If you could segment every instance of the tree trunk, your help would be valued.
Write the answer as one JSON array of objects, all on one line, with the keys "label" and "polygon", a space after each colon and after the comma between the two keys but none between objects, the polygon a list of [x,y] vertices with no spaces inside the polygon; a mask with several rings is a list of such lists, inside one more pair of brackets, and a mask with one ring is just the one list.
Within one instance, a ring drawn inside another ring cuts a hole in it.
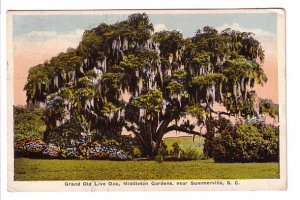
[{"label": "tree trunk", "polygon": [[149,141],[145,141],[145,143],[143,145],[143,155],[150,158],[155,158],[158,153],[158,147],[159,145],[153,141],[147,140]]},{"label": "tree trunk", "polygon": [[153,116],[148,119],[146,118],[144,123],[140,124],[141,135],[140,133],[140,135],[143,141],[142,144],[143,151],[143,155],[149,157],[154,158],[157,156],[160,144],[162,140],[164,134],[167,133],[167,128],[170,123],[173,120],[172,116],[169,116],[165,119],[164,120],[157,123],[157,118],[152,117],[155,115],[151,115]]},{"label": "tree trunk", "polygon": [[214,137],[215,135],[214,128],[212,122],[213,120],[211,116],[208,116],[206,120],[206,128],[207,130],[205,136],[205,140],[204,147],[203,152],[204,150],[204,155],[209,158],[213,157],[212,156],[213,144]]},{"label": "tree trunk", "polygon": [[[156,129],[153,128],[152,123],[153,123],[150,116],[150,115],[146,117],[145,122],[143,125],[143,128],[141,129],[142,133],[141,135],[143,139],[143,152],[144,156],[152,158],[155,158],[158,152],[158,148],[160,141],[154,141],[154,137],[156,136]],[[146,119],[149,117],[150,119]]]}]

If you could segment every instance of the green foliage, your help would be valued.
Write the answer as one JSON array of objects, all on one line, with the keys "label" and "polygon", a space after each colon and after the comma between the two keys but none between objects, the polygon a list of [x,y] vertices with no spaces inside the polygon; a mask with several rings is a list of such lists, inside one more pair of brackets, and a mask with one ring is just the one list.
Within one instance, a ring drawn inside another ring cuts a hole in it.
[{"label": "green foliage", "polygon": [[269,115],[270,116],[274,118],[278,117],[279,113],[279,105],[274,103],[273,102],[273,101],[269,99],[261,99],[259,103],[259,107],[260,113]]},{"label": "green foliage", "polygon": [[81,51],[86,53],[86,55],[89,51],[94,53],[100,51],[99,46],[103,41],[102,41],[103,39],[96,33],[97,32],[92,30],[90,31],[85,31],[83,37],[81,44]]},{"label": "green foliage", "polygon": [[[90,136],[98,133],[95,137],[119,135],[126,122],[138,125],[130,127],[140,138],[140,142],[144,144],[143,151],[154,142],[159,145],[164,135],[169,131],[171,122],[188,113],[196,117],[206,126],[212,123],[208,117],[212,112],[211,106],[214,102],[224,105],[226,111],[232,115],[247,117],[254,115],[254,94],[246,90],[247,86],[254,87],[255,83],[262,84],[266,82],[267,78],[261,66],[264,57],[264,53],[259,41],[254,39],[253,34],[227,29],[219,33],[216,29],[207,26],[197,31],[194,37],[184,39],[182,34],[178,31],[164,31],[153,33],[154,29],[146,13],[131,14],[126,20],[109,25],[103,23],[96,27],[85,31],[81,41],[76,49],[70,49],[66,52],[61,53],[42,64],[30,68],[25,88],[28,104],[46,103],[45,121],[47,126],[46,135],[48,141],[52,140],[59,144],[68,144],[70,140],[77,137],[82,131]],[[276,109],[269,103],[262,103],[260,109],[271,116],[276,116]],[[180,127],[188,133],[196,127],[187,125]],[[187,157],[195,157],[194,152],[190,150]],[[206,127],[209,133],[213,134],[212,127]],[[163,123],[162,130],[157,127]],[[124,96],[128,97],[129,101],[125,100]],[[157,152],[150,149],[149,152]]]},{"label": "green foliage", "polygon": [[194,141],[191,137],[179,137],[177,138],[166,138],[162,141],[160,146],[158,150],[158,154],[156,157],[156,161],[160,163],[164,161],[181,161],[198,160],[203,159],[203,153],[202,149],[203,147],[199,143]]},{"label": "green foliage", "polygon": [[152,50],[140,50],[142,51],[138,52],[138,55],[137,53],[139,60],[140,58],[140,63],[141,65],[139,66],[142,66],[149,62],[153,61],[157,61],[158,57],[159,59],[157,52],[156,52]]},{"label": "green foliage", "polygon": [[78,86],[81,87],[92,87],[93,85],[92,78],[96,78],[96,74],[93,72],[89,72],[89,73],[85,75],[87,76],[81,77],[78,79]]},{"label": "green foliage", "polygon": [[277,127],[268,126],[261,124],[257,124],[243,123],[235,126],[233,130],[225,129],[220,131],[220,135],[216,137],[212,144],[213,147],[212,156],[216,162],[277,162],[279,159],[279,132]]},{"label": "green foliage", "polygon": [[60,130],[62,134],[63,135],[61,136],[65,138],[68,145],[69,145],[73,142],[72,141],[78,140],[79,137],[81,137],[80,133],[84,131],[83,127],[81,125],[79,120],[78,120],[74,117],[72,117],[71,120],[68,121],[60,127]]},{"label": "green foliage", "polygon": [[178,70],[173,73],[173,77],[176,79],[183,80],[185,80],[187,73],[187,72],[182,70]]},{"label": "green foliage", "polygon": [[159,111],[161,110],[163,97],[162,96],[162,92],[158,90],[154,90],[156,91],[151,91],[146,94],[142,95],[141,95],[133,101],[133,105],[147,109],[149,111]]},{"label": "green foliage", "polygon": [[42,139],[43,137],[43,133],[44,133],[46,129],[46,125],[43,118],[44,118],[44,109],[43,109],[36,107],[23,108],[21,107],[14,107],[14,141],[18,142],[19,141],[25,139]]},{"label": "green foliage", "polygon": [[142,151],[140,147],[134,146],[132,148],[132,155],[131,153],[132,158],[140,158],[142,155]]},{"label": "green foliage", "polygon": [[206,65],[210,63],[211,53],[207,52],[201,52],[201,53],[194,57],[191,62],[192,65]]},{"label": "green foliage", "polygon": [[170,151],[170,155],[175,158],[179,159],[181,155],[182,151],[182,150],[178,142],[174,142],[172,145],[172,150]]},{"label": "green foliage", "polygon": [[113,73],[110,72],[106,73],[103,77],[103,81],[107,84],[111,86],[112,88],[117,89],[118,89],[120,84],[123,77],[123,75],[118,73]]},{"label": "green foliage", "polygon": [[169,151],[167,150],[167,146],[165,142],[163,140],[160,144],[158,151],[158,156],[162,157],[158,159],[161,159],[159,160],[163,159],[162,160],[165,158],[169,155]]},{"label": "green foliage", "polygon": [[157,155],[155,158],[156,162],[161,163],[165,160],[164,159],[162,155],[158,154]]},{"label": "green foliage", "polygon": [[26,85],[25,84],[24,90],[26,90],[27,100],[27,101],[31,100],[30,101],[36,102],[34,101],[44,100],[45,98],[42,88],[43,85],[45,88],[45,90],[49,88],[49,81],[48,72],[47,68],[42,65],[38,65],[29,69],[29,72]]},{"label": "green foliage", "polygon": [[61,96],[63,99],[72,99],[74,98],[76,93],[75,94],[74,87],[62,87],[57,95]]},{"label": "green foliage", "polygon": [[[175,31],[166,31],[156,32],[153,36],[153,40],[160,43],[160,48],[162,52],[169,52],[174,54],[176,51],[177,50],[181,48],[184,42],[183,37],[181,32],[173,30]],[[167,54],[164,55],[167,56]]]},{"label": "green foliage", "polygon": [[202,86],[212,84],[216,84],[226,80],[226,78],[223,74],[215,73],[214,74],[210,74],[202,76],[196,77],[192,80],[192,84],[196,85],[197,86]]},{"label": "green foliage", "polygon": [[[57,93],[53,93],[55,94],[50,95],[47,97],[48,103],[47,108],[45,112],[46,118],[46,120],[49,120],[47,124],[47,126],[49,122],[49,126],[50,125],[50,121],[57,120],[61,120],[64,118],[65,114],[65,99],[64,99]],[[56,126],[57,125],[51,124],[52,126]],[[79,89],[77,92],[81,92]]]},{"label": "green foliage", "polygon": [[136,138],[132,138],[127,136],[120,136],[118,137],[117,137],[109,139],[105,139],[103,142],[103,144],[113,146],[121,150],[127,155],[128,159],[138,158],[141,157],[142,154],[141,147]]},{"label": "green foliage", "polygon": [[116,112],[118,109],[115,105],[110,102],[107,102],[103,107],[102,111],[101,111],[104,116],[108,116],[112,113]]},{"label": "green foliage", "polygon": [[172,81],[168,84],[167,89],[169,89],[172,94],[177,94],[181,93],[183,89],[183,85],[177,82],[173,81]]},{"label": "green foliage", "polygon": [[204,159],[204,158],[203,154],[200,153],[196,150],[191,148],[189,149],[188,149],[184,151],[182,151],[181,158],[183,160],[197,160]]},{"label": "green foliage", "polygon": [[207,110],[202,106],[198,104],[199,105],[193,105],[187,106],[187,112],[191,115],[197,117],[198,119],[202,119],[205,114],[207,114]]},{"label": "green foliage", "polygon": [[58,126],[51,127],[53,128],[51,129],[46,131],[45,133],[47,137],[44,137],[45,142],[53,144],[57,146],[64,147],[68,147],[73,146],[81,140],[82,140],[82,133],[87,134],[89,140],[91,140],[93,136],[95,130],[91,130],[91,123],[85,116],[81,114],[77,111],[75,111],[68,117],[71,119],[65,121],[64,123]]},{"label": "green foliage", "polygon": [[127,55],[128,56],[125,56],[124,60],[123,60],[120,62],[120,66],[126,70],[130,70],[130,71],[134,70],[140,66],[143,66],[145,64],[143,60],[141,58],[137,57],[134,55]]},{"label": "green foliage", "polygon": [[164,142],[167,146],[169,152],[172,148],[172,144],[176,142],[178,142],[180,145],[181,149],[185,151],[192,148],[193,149],[197,150],[199,153],[203,150],[204,138],[200,136],[196,136],[194,137],[178,137],[166,138],[163,140]]}]

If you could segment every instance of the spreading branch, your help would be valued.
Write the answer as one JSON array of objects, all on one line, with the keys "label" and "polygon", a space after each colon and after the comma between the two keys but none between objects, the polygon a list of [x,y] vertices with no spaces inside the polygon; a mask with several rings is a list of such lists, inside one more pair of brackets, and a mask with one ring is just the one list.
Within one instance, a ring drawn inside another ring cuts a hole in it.
[{"label": "spreading branch", "polygon": [[125,122],[124,124],[124,128],[125,127],[127,131],[131,131],[132,132],[136,135],[140,132],[138,131],[137,130],[133,125],[129,125],[129,124]]},{"label": "spreading branch", "polygon": [[197,132],[192,130],[186,129],[186,128],[174,125],[171,126],[167,128],[165,133],[172,131],[177,131],[184,132],[190,134],[201,136],[202,136],[204,135],[199,132]]},{"label": "spreading branch", "polygon": [[208,107],[208,110],[212,113],[219,115],[223,115],[232,116],[232,114],[227,112],[220,111],[216,111],[214,110],[210,107]]}]

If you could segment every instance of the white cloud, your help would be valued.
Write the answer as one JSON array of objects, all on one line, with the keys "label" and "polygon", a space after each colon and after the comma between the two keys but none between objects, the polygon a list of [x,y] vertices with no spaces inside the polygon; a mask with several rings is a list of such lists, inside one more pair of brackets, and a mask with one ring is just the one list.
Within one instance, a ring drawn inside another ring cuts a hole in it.
[{"label": "white cloud", "polygon": [[267,41],[274,40],[276,39],[274,34],[270,32],[260,29],[249,29],[241,27],[238,23],[235,23],[231,24],[224,24],[221,26],[215,28],[220,32],[227,28],[232,28],[230,29],[237,30],[243,32],[251,32],[255,34],[255,38],[262,41]]},{"label": "white cloud", "polygon": [[154,27],[154,32],[158,32],[166,30],[168,30],[165,24],[155,24]]},{"label": "white cloud", "polygon": [[37,38],[44,37],[53,37],[57,36],[57,32],[53,31],[33,31],[31,32],[27,34],[26,33],[27,37],[39,37]]},{"label": "white cloud", "polygon": [[[155,24],[154,27],[154,32],[167,31],[169,30],[165,24]],[[183,33],[182,29],[176,28],[175,30],[181,32],[179,33]]]},{"label": "white cloud", "polygon": [[67,33],[61,33],[54,31],[33,31],[23,35],[23,36],[16,38],[16,39],[15,43],[28,42],[26,43],[30,42],[34,43],[35,42],[46,43],[50,41],[61,40],[65,40],[69,42],[79,42],[84,31],[85,30],[80,29],[76,29]]}]

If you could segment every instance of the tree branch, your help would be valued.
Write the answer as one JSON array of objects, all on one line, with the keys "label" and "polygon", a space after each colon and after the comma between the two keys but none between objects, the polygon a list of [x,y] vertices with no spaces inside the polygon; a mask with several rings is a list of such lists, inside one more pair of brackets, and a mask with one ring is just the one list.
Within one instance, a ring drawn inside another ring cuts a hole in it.
[{"label": "tree branch", "polygon": [[127,131],[131,131],[135,134],[137,135],[139,133],[133,125],[129,126],[130,125],[125,122],[124,124],[124,128],[125,127]]},{"label": "tree branch", "polygon": [[174,125],[171,126],[167,128],[165,133],[169,132],[170,131],[178,131],[187,133],[195,135],[203,136],[203,134],[202,134],[199,132],[198,132],[191,130],[186,129],[186,128]]},{"label": "tree branch", "polygon": [[209,106],[208,108],[210,112],[215,113],[213,114],[223,115],[232,116],[230,113],[226,112],[219,112],[215,111]]},{"label": "tree branch", "polygon": [[172,120],[172,119],[171,117],[167,117],[166,119],[161,122],[159,127],[157,131],[156,130],[157,136],[158,137],[156,137],[158,141],[161,139],[166,132],[167,131],[165,131]]},{"label": "tree branch", "polygon": [[124,126],[125,127],[127,131],[132,131],[140,142],[143,144],[144,144],[144,141],[139,132],[140,131],[137,131],[135,127],[133,125],[129,126],[125,121]]}]

